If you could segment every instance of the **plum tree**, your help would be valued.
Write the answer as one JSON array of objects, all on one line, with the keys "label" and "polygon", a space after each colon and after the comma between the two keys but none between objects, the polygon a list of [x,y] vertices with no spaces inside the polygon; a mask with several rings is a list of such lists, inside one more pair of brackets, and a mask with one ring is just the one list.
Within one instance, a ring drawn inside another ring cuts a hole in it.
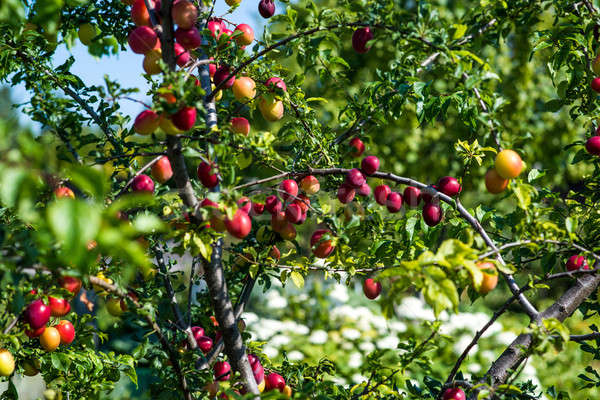
[{"label": "plum tree", "polygon": [[[130,378],[142,398],[256,397],[265,390],[265,397],[381,399],[385,398],[454,399],[597,398],[600,394],[598,372],[598,302],[600,143],[596,108],[600,90],[597,5],[591,1],[421,2],[398,0],[338,2],[331,0],[286,2],[282,10],[271,0],[254,2],[251,12],[238,0],[203,2],[184,0],[8,1],[0,12],[0,80],[26,93],[26,98],[2,103],[0,114],[0,269],[1,377],[42,374],[50,397],[97,398],[120,396]],[[123,82],[129,74],[108,73],[98,85],[72,49],[77,37],[94,59],[128,68],[126,57],[109,57],[125,50],[139,55],[138,82]],[[518,337],[508,344],[490,345],[490,330],[507,323]],[[463,322],[467,312],[477,312],[477,327]],[[252,22],[259,15],[270,20],[258,31]],[[535,365],[536,377],[526,376],[524,364]],[[446,334],[460,320],[461,335]],[[426,315],[427,322],[419,324],[413,314]],[[5,397],[15,395],[11,382]],[[365,320],[350,326],[356,315]],[[386,340],[374,339],[385,330]]]}]

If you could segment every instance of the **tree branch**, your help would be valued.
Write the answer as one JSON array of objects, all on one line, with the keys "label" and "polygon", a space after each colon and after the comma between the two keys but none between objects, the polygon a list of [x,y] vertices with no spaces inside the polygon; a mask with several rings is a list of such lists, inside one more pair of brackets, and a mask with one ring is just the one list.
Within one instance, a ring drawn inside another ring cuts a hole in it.
[{"label": "tree branch", "polygon": [[518,295],[533,288],[537,285],[545,283],[552,280],[568,277],[576,277],[580,275],[584,276],[597,273],[597,269],[587,270],[579,269],[581,270],[569,271],[545,276],[545,277],[529,283],[520,288],[518,292],[511,297],[494,313],[492,317],[481,329],[477,331],[471,342],[467,346],[456,362],[446,381],[446,385],[452,382],[462,363],[466,358],[471,349],[475,346],[485,332],[503,313],[507,311],[509,307],[518,297]]},{"label": "tree branch", "polygon": [[[478,220],[467,211],[458,199],[454,199],[446,195],[423,183],[410,178],[398,176],[391,173],[381,172],[377,172],[371,177],[387,180],[406,185],[414,186],[420,189],[426,189],[430,191],[441,200],[455,208],[458,212],[480,235],[491,249],[495,251],[498,262],[504,265],[504,261],[500,255],[498,249]],[[344,175],[350,170],[341,168],[315,169],[310,168],[306,171],[296,172],[291,172],[280,174],[239,185],[232,189],[237,190],[289,177],[297,177],[311,174],[314,175]],[[539,313],[523,294],[520,294],[518,298],[524,310],[531,319],[535,321],[539,321]],[[518,293],[519,288],[512,275],[502,273],[507,282],[510,289],[513,294]]]},{"label": "tree branch", "polygon": [[156,249],[155,253],[155,257],[163,275],[163,281],[169,297],[172,310],[175,316],[178,327],[185,332],[189,347],[192,349],[197,349],[197,343],[191,328],[190,324],[186,324],[178,304],[175,291],[168,276],[168,270],[165,264],[162,252]]},{"label": "tree branch", "polygon": [[[574,312],[584,300],[593,293],[600,283],[600,274],[586,274],[580,278],[552,305],[541,313],[542,319],[555,318],[562,322]],[[526,357],[533,342],[533,336],[530,334],[521,334],[513,341],[493,364],[487,372],[485,378],[490,381],[493,386],[503,383],[507,379],[509,370],[516,368]],[[477,390],[471,394],[471,398],[476,398]]]}]

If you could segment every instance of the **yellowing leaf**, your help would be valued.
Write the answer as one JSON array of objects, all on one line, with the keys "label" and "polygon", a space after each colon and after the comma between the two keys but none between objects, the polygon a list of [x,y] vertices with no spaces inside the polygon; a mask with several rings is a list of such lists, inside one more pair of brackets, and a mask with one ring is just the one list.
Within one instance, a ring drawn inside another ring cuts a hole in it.
[{"label": "yellowing leaf", "polygon": [[304,280],[303,275],[296,271],[292,271],[290,274],[290,276],[295,285],[299,288],[303,288],[304,286]]}]

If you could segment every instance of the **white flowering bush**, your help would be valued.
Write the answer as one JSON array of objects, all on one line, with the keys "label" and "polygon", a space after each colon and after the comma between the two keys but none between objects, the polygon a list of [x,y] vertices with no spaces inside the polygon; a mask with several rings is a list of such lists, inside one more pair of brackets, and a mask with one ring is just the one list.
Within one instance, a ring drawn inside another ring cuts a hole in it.
[{"label": "white flowering bush", "polygon": [[[283,362],[316,364],[324,357],[334,363],[337,373],[329,378],[337,383],[351,387],[368,381],[369,377],[365,373],[368,355],[377,350],[390,353],[403,353],[402,345],[412,338],[424,338],[437,323],[440,340],[439,347],[429,354],[433,361],[430,373],[443,375],[472,340],[477,331],[489,321],[491,316],[482,303],[472,304],[464,303],[461,311],[455,314],[444,312],[436,319],[433,311],[420,296],[407,294],[400,303],[394,306],[395,315],[389,319],[384,318],[379,302],[365,299],[360,286],[347,286],[334,280],[325,281],[316,276],[306,282],[306,287],[300,291],[293,285],[273,285],[262,295],[253,298],[250,310],[243,315],[252,339],[260,344],[263,352],[275,365]],[[463,369],[467,371],[464,378],[480,375],[516,337],[520,332],[514,316],[499,322],[494,322],[473,347],[463,365]],[[565,363],[576,363],[583,369],[591,360],[590,356],[583,356],[577,344],[571,344],[565,352],[533,357],[521,368],[518,379],[525,382],[529,381],[539,389],[543,380],[550,386],[557,376],[552,372],[552,365],[564,367]],[[422,381],[424,376],[421,370],[408,368],[406,375],[396,378],[402,380],[411,379]],[[562,371],[565,385],[570,386],[577,382],[575,373]],[[574,328],[581,324],[581,314],[574,316],[572,323]],[[592,389],[580,393],[598,394],[597,390]],[[560,353],[561,361],[550,361]]]}]

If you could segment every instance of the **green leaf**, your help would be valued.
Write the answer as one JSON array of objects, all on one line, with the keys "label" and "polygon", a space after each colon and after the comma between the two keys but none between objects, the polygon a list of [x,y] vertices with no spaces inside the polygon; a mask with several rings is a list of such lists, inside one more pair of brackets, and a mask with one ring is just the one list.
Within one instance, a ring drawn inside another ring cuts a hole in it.
[{"label": "green leaf", "polygon": [[528,210],[531,203],[531,196],[535,193],[535,189],[530,185],[517,181],[517,183],[513,186],[513,190],[517,198],[519,207],[524,210]]},{"label": "green leaf", "polygon": [[64,254],[63,257],[69,261],[69,263],[79,264],[89,252],[86,247],[88,242],[95,239],[99,231],[101,222],[100,211],[95,205],[78,199],[58,199],[49,206],[47,212],[48,222],[52,231],[56,237],[58,243],[60,243]]},{"label": "green leaf", "polygon": [[561,99],[553,99],[546,102],[543,107],[543,110],[549,112],[555,112],[559,111],[562,107],[564,103],[565,102]]},{"label": "green leaf", "polygon": [[210,259],[212,252],[212,247],[203,240],[202,239],[199,235],[193,234],[192,237],[192,243],[195,250],[193,253],[196,254],[200,253],[205,260],[210,260]]},{"label": "green leaf", "polygon": [[251,165],[252,163],[253,157],[251,153],[247,152],[241,152],[237,158],[237,164],[240,169],[244,169]]},{"label": "green leaf", "polygon": [[466,32],[468,28],[468,26],[463,24],[453,24],[452,27],[455,28],[455,29],[452,40],[456,40],[462,38]]},{"label": "green leaf", "polygon": [[56,369],[63,372],[67,372],[70,364],[71,364],[71,362],[66,354],[60,353],[53,353],[55,352],[51,353],[51,358],[52,366]]},{"label": "green leaf", "polygon": [[132,223],[134,229],[140,233],[155,233],[164,229],[164,225],[160,218],[153,214],[145,213],[143,214],[138,214],[135,218]]},{"label": "green leaf", "polygon": [[530,183],[544,176],[545,174],[545,172],[534,168],[530,170],[530,171],[527,178],[528,182]]},{"label": "green leaf", "polygon": [[290,276],[296,287],[301,288],[305,287],[304,286],[304,279],[302,275],[302,274],[297,271],[291,271]]},{"label": "green leaf", "polygon": [[82,191],[98,199],[102,199],[105,197],[109,187],[108,182],[103,173],[99,170],[88,167],[81,166],[77,166],[70,170],[68,175],[70,180]]},{"label": "green leaf", "polygon": [[463,264],[465,268],[469,272],[473,286],[476,291],[480,291],[479,290],[483,281],[483,274],[474,261],[469,260],[465,260]]}]

